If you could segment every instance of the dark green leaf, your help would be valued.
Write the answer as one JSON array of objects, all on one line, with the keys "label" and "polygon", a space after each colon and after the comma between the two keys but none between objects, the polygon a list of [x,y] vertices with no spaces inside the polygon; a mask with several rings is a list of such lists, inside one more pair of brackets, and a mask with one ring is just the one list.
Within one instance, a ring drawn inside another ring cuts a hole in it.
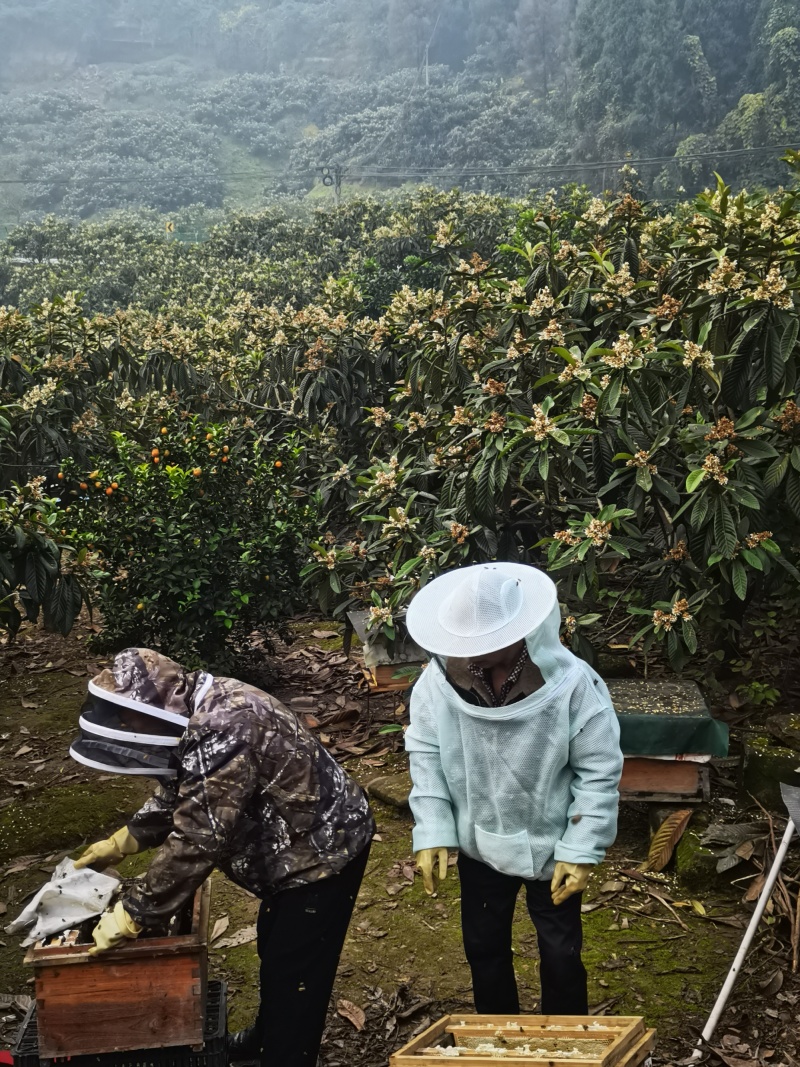
[{"label": "dark green leaf", "polygon": [[765,488],[769,494],[774,492],[782,482],[788,469],[789,463],[789,455],[787,454],[773,462],[766,471],[763,479]]},{"label": "dark green leaf", "polygon": [[732,557],[736,549],[737,544],[736,527],[732,513],[723,499],[718,499],[714,520],[714,532],[717,548],[728,558]]},{"label": "dark green leaf", "polygon": [[740,600],[745,600],[747,591],[747,571],[743,564],[737,559],[732,562],[732,584],[734,591]]},{"label": "dark green leaf", "polygon": [[789,505],[797,518],[800,519],[800,475],[792,469],[789,473],[786,483],[786,498]]}]

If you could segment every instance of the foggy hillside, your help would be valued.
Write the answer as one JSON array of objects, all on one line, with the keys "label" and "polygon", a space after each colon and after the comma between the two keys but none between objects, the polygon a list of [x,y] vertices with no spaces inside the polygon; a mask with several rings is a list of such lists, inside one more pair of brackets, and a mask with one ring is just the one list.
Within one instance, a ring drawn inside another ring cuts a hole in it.
[{"label": "foggy hillside", "polygon": [[723,162],[728,179],[777,184],[784,176],[775,152],[757,148],[800,142],[800,0],[253,0],[174,0],[169,4],[152,0],[3,0],[0,61],[0,228],[53,212],[82,218],[125,205],[171,211],[190,205],[255,207],[282,193],[329,195],[320,167],[349,187],[385,188],[423,180],[510,193],[575,180],[601,189],[610,173],[602,162],[633,158],[647,190],[664,197],[705,184]]}]

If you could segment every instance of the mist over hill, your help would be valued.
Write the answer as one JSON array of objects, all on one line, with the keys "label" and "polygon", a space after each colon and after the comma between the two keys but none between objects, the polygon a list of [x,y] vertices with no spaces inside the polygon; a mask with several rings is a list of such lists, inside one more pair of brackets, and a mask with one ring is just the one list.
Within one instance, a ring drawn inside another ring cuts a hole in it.
[{"label": "mist over hill", "polygon": [[3,0],[0,51],[0,227],[53,213],[86,218],[119,207],[151,208],[168,213],[197,204],[206,209],[259,207],[282,194],[331,196],[330,187],[384,189],[417,182],[514,193],[575,180],[600,190],[613,180],[615,161],[632,159],[646,191],[665,198],[704,185],[721,168],[728,180],[775,185],[786,178],[777,151],[759,148],[800,142],[800,0],[307,0],[174,0],[169,5],[148,0]]}]

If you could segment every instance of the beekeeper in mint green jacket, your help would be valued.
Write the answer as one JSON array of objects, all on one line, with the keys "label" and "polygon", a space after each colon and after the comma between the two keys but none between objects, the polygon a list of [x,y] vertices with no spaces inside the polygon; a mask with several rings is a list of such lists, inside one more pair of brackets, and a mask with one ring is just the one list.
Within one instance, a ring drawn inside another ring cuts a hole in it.
[{"label": "beekeeper in mint green jacket", "polygon": [[445,573],[417,593],[407,613],[409,635],[433,657],[413,690],[406,741],[413,785],[410,802],[415,822],[413,845],[428,893],[434,892],[436,867],[440,879],[446,875],[447,849],[458,849],[462,926],[466,955],[471,968],[476,1012],[503,1015],[520,1013],[511,946],[512,921],[518,892],[524,884],[528,909],[537,931],[541,966],[541,1014],[588,1014],[586,972],[582,963],[581,895],[591,872],[615,838],[622,762],[617,718],[602,678],[561,644],[559,609],[555,584],[539,569],[519,564],[490,562]]}]

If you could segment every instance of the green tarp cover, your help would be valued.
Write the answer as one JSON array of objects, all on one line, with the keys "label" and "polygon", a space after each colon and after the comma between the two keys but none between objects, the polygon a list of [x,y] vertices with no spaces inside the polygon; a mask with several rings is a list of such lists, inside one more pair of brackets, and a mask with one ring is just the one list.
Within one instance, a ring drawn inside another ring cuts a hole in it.
[{"label": "green tarp cover", "polygon": [[650,680],[609,680],[608,687],[620,722],[622,752],[627,756],[644,756],[703,754],[724,758],[728,752],[728,727],[711,717],[698,686],[692,681]]}]

